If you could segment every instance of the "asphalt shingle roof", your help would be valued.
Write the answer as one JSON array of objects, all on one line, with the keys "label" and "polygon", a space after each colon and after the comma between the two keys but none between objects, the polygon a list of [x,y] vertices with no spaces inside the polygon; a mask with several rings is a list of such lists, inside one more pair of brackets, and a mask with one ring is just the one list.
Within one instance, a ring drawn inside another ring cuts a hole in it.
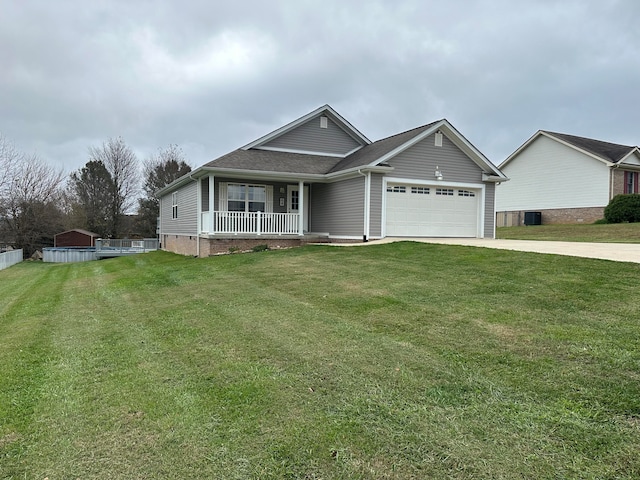
[{"label": "asphalt shingle roof", "polygon": [[547,131],[543,132],[555,137],[598,156],[613,163],[617,163],[621,160],[635,148],[634,146],[627,146],[588,138],[570,135]]},{"label": "asphalt shingle roof", "polygon": [[291,173],[316,174],[323,174],[332,173],[368,165],[412,139],[438,122],[434,122],[377,141],[365,146],[345,158],[317,155],[301,154],[255,149],[244,150],[240,149],[231,152],[205,164],[204,167]]},{"label": "asphalt shingle roof", "polygon": [[238,149],[220,157],[204,165],[205,167],[222,168],[275,172],[294,173],[313,174],[325,174],[343,159],[336,157],[324,156],[271,151],[255,149],[246,150]]}]

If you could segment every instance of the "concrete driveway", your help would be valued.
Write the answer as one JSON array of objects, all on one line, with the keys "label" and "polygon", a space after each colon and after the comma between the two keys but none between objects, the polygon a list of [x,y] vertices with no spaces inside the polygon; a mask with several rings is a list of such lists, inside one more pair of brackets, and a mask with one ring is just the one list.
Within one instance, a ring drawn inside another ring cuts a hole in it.
[{"label": "concrete driveway", "polygon": [[369,245],[402,241],[412,241],[417,242],[480,247],[562,255],[610,260],[614,261],[640,263],[640,244],[612,243],[597,243],[512,240],[468,238],[411,238],[389,237],[380,240],[376,240],[365,243],[351,244],[342,244],[356,246]]}]

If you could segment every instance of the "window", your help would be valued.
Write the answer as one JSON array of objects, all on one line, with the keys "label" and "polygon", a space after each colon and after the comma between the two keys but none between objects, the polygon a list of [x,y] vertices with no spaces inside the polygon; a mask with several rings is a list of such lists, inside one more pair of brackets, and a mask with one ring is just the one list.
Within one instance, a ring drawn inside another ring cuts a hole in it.
[{"label": "window", "polygon": [[227,187],[227,211],[249,212],[266,211],[266,187],[263,185],[256,185],[234,184],[229,183]]},{"label": "window", "polygon": [[430,192],[429,188],[427,187],[411,187],[411,193],[414,194],[429,194]]},{"label": "window", "polygon": [[291,200],[290,209],[294,211],[298,211],[299,209],[299,191],[297,190],[293,190],[289,193],[291,193]]},{"label": "window", "polygon": [[638,173],[636,172],[624,171],[624,193],[629,194],[638,193]]},{"label": "window", "polygon": [[454,195],[454,191],[453,189],[437,188],[436,189],[436,195],[452,196]]},{"label": "window", "polygon": [[393,186],[389,185],[388,187],[387,185],[387,192],[402,193],[406,193],[406,187],[404,186],[397,185]]},{"label": "window", "polygon": [[475,192],[466,190],[458,190],[458,196],[467,197],[475,197]]},{"label": "window", "polygon": [[172,219],[177,219],[178,217],[178,192],[173,192],[172,195]]}]

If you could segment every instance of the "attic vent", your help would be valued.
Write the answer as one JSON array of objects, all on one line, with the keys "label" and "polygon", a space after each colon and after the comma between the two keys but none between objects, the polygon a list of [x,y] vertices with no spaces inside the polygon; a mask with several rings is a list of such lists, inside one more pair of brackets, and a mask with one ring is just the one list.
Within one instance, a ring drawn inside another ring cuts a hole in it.
[{"label": "attic vent", "polygon": [[324,116],[321,116],[320,119],[320,128],[324,128],[324,129],[328,128],[328,117]]},{"label": "attic vent", "polygon": [[442,146],[443,136],[443,135],[439,130],[435,135],[435,146],[440,147]]}]

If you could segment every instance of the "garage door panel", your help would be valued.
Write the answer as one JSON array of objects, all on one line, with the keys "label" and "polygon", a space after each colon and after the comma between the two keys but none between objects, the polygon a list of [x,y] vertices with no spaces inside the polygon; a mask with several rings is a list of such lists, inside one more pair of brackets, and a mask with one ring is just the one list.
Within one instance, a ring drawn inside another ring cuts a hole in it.
[{"label": "garage door panel", "polygon": [[[403,185],[403,188],[390,184],[386,194],[386,234],[390,236],[438,236],[473,237],[477,236],[478,224],[478,202],[479,196],[475,191],[450,188],[429,188],[422,186]],[[421,193],[411,193],[417,191]]]}]

